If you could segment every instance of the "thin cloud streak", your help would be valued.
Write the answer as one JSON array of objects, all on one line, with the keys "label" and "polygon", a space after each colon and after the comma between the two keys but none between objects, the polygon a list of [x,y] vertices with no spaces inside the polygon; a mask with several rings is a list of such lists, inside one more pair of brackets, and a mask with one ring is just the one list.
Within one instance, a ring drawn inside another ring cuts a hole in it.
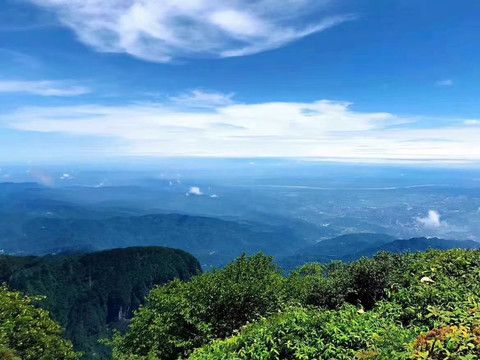
[{"label": "thin cloud streak", "polygon": [[89,93],[90,89],[83,86],[73,85],[60,81],[48,81],[0,81],[0,93],[19,93],[35,95],[46,96],[66,97],[82,95]]},{"label": "thin cloud streak", "polygon": [[447,80],[441,80],[436,82],[436,85],[442,87],[448,87],[453,86],[454,83],[453,80],[449,79],[445,79]]}]

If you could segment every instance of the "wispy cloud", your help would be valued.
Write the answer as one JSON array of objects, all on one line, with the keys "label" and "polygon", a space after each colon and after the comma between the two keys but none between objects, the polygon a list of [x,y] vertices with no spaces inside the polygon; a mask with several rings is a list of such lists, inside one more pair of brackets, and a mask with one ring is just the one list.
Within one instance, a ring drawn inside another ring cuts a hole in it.
[{"label": "wispy cloud", "polygon": [[[296,40],[355,18],[352,14],[340,15],[327,13],[327,0],[286,0],[282,1],[264,0],[253,1],[245,0],[235,0],[226,2],[222,0],[162,0],[134,0],[126,2],[125,0],[28,0],[31,2],[54,11],[62,23],[75,31],[81,41],[103,52],[117,52],[126,53],[148,61],[163,62],[192,57],[227,57],[248,55],[278,48]],[[316,22],[308,22],[313,18],[317,18]]]},{"label": "wispy cloud", "polygon": [[[430,123],[408,123],[409,119],[383,112],[356,112],[351,103],[322,100],[309,103],[283,102],[273,102],[249,104],[235,103],[228,94],[223,97],[232,102],[213,106],[209,96],[205,97],[206,105],[194,109],[168,100],[162,103],[134,104],[122,106],[89,105],[62,107],[26,107],[0,117],[0,123],[7,127],[22,131],[63,134],[99,138],[104,137],[119,140],[122,145],[116,148],[109,147],[109,154],[131,156],[195,156],[218,157],[291,157],[329,159],[361,159],[384,162],[399,161],[443,161],[448,162],[480,160],[480,133],[462,122],[452,122],[433,128]],[[193,97],[199,101],[202,96]]]},{"label": "wispy cloud", "polygon": [[170,97],[170,100],[174,103],[180,106],[196,108],[207,108],[230,105],[234,103],[233,99],[234,93],[225,94],[217,92],[207,91],[202,90],[198,89],[194,89],[184,93],[177,96]]},{"label": "wispy cloud", "polygon": [[36,58],[30,55],[10,49],[4,48],[0,48],[0,59],[4,64],[12,63],[16,65],[14,66],[19,66],[31,68],[37,68],[41,67],[42,63]]},{"label": "wispy cloud", "polygon": [[0,13],[0,32],[16,32],[36,30],[40,30],[40,29],[59,25],[58,21],[56,21],[54,16],[50,12],[44,11],[32,11],[32,5],[24,1],[7,1],[2,1],[2,10]]},{"label": "wispy cloud", "polygon": [[66,97],[82,95],[90,92],[89,88],[82,86],[74,85],[59,81],[0,81],[0,93],[20,93],[44,96],[49,96]]},{"label": "wispy cloud", "polygon": [[464,120],[464,124],[470,126],[480,126],[480,120],[470,119],[466,120]]},{"label": "wispy cloud", "polygon": [[449,79],[444,79],[446,80],[440,80],[436,82],[436,85],[442,87],[446,87],[453,86],[454,83],[453,80]]}]

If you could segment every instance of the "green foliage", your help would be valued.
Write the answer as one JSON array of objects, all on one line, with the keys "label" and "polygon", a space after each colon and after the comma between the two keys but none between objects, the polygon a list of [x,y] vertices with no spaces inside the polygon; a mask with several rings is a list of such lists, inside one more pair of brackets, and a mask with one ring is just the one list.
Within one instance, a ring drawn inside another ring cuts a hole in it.
[{"label": "green foliage", "polygon": [[0,287],[0,358],[3,360],[70,360],[79,359],[82,355],[74,352],[72,344],[68,341],[61,338],[62,330],[60,325],[51,320],[47,311],[35,307],[32,303],[41,299],[39,298],[24,297],[20,292],[10,292],[5,285]]},{"label": "green foliage", "polygon": [[0,344],[0,359],[3,360],[21,360],[19,357],[15,356],[14,352],[13,350],[8,348],[5,346]]},{"label": "green foliage", "polygon": [[413,359],[456,359],[460,360],[477,359],[480,357],[480,307],[478,301],[478,297],[470,297],[467,301],[459,302],[453,311],[447,311],[431,306],[428,309],[429,313],[426,317],[431,318],[435,321],[435,327],[430,331],[420,334],[417,339],[413,344],[414,352],[411,357]]},{"label": "green foliage", "polygon": [[328,265],[308,264],[283,278],[270,263],[271,259],[260,255],[250,258],[242,257],[223,270],[195,277],[191,283],[174,282],[151,291],[147,305],[136,314],[129,333],[123,337],[119,335],[114,340],[114,360],[158,360],[184,358],[192,360],[311,360],[315,359],[440,360],[480,359],[480,250],[455,250],[445,251],[431,250],[425,253],[397,255],[380,253],[371,259],[363,259],[349,264],[335,262]]},{"label": "green foliage", "polygon": [[395,281],[396,273],[407,266],[408,258],[404,256],[384,253],[379,253],[373,259],[365,258],[348,264],[336,261],[328,265],[323,265],[314,263],[305,265],[296,271],[292,272],[287,281],[287,291],[294,300],[298,301],[303,305],[310,305],[332,309],[338,308],[346,302],[362,306],[367,309],[371,309],[378,301],[386,298],[388,288],[392,286]]},{"label": "green foliage", "polygon": [[53,318],[66,329],[65,336],[72,341],[76,349],[86,352],[85,359],[98,359],[109,355],[110,348],[97,343],[99,338],[112,335],[111,328],[125,329],[134,311],[144,302],[144,298],[154,285],[163,284],[176,278],[187,280],[193,275],[201,271],[198,262],[194,257],[183,251],[159,247],[137,248],[118,249],[87,254],[68,256],[28,257],[0,256],[0,281],[7,281],[10,287],[31,295],[41,294],[46,297],[39,305],[50,312]]},{"label": "green foliage", "polygon": [[312,305],[332,309],[338,308],[344,304],[347,296],[353,291],[350,277],[348,276],[348,265],[340,262],[334,262],[329,265],[323,265],[316,263],[307,264],[290,274],[286,281],[286,291],[291,301],[300,305]]},{"label": "green foliage", "polygon": [[213,339],[226,337],[245,324],[277,310],[283,306],[285,296],[283,290],[284,279],[278,269],[272,263],[272,258],[260,254],[252,257],[241,256],[236,262],[227,265],[224,269],[194,277],[190,283],[174,281],[165,286],[154,289],[148,297],[147,304],[137,312],[130,327],[130,332],[124,337],[117,335],[114,341],[115,349],[113,358],[120,359],[124,356],[138,355],[140,359],[158,358],[163,359],[171,359],[187,354],[196,347],[203,345]]},{"label": "green foliage", "polygon": [[[386,321],[374,313],[359,313],[357,307],[347,306],[341,310],[333,311],[320,311],[311,309],[297,308],[288,309],[285,313],[275,315],[243,329],[240,334],[223,341],[216,341],[205,347],[197,350],[188,359],[193,360],[207,360],[220,359],[245,360],[282,359],[325,360],[334,359],[343,360],[373,356],[377,359],[408,359],[406,351],[399,340],[415,338],[413,334],[399,328],[391,321]],[[391,340],[386,347],[380,350],[376,344],[387,334]]]}]

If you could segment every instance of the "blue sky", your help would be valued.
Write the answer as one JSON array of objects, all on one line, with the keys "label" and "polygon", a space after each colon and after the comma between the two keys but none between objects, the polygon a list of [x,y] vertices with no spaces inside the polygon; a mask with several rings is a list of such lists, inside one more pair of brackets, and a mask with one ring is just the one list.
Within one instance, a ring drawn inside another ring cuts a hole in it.
[{"label": "blue sky", "polygon": [[270,0],[185,0],[180,2],[172,0],[2,0],[0,21],[0,162],[68,162],[105,160],[122,157],[290,157],[332,161],[469,163],[480,161],[480,22],[480,2],[473,0],[454,1],[382,0],[286,0],[281,2]]}]

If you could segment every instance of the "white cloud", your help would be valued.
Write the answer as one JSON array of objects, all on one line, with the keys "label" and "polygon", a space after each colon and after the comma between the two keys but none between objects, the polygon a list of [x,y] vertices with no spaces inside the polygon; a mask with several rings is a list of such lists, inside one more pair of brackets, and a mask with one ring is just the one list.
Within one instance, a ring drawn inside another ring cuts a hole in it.
[{"label": "white cloud", "polygon": [[74,179],[74,176],[71,174],[67,173],[63,173],[60,177],[60,180],[69,180]]},{"label": "white cloud", "polygon": [[[353,19],[352,15],[333,15],[328,12],[327,0],[286,0],[282,1],[264,0],[251,1],[247,0],[180,0],[28,0],[55,12],[62,23],[75,31],[81,41],[99,51],[126,53],[145,60],[159,62],[168,62],[179,58],[202,57],[222,57],[239,56],[256,53],[280,47],[301,38]],[[310,23],[309,19],[318,19]]]},{"label": "white cloud", "polygon": [[[430,119],[423,128],[421,119],[414,123],[407,119],[384,112],[370,113],[354,111],[351,103],[322,100],[309,103],[275,102],[250,104],[234,103],[229,94],[223,97],[229,101],[218,100],[221,105],[213,106],[211,97],[197,94],[195,107],[182,106],[175,102],[136,104],[117,106],[90,105],[63,107],[25,107],[0,117],[0,123],[7,127],[19,130],[43,133],[57,133],[78,136],[116,138],[117,148],[109,144],[108,153],[119,156],[168,156],[241,157],[249,158],[264,157],[294,157],[341,161],[359,160],[378,162],[403,161],[428,161],[457,162],[480,161],[480,131],[454,119],[451,124],[432,128]],[[198,103],[205,99],[205,107]],[[214,99],[223,99],[218,93]]]},{"label": "white cloud", "polygon": [[480,120],[465,120],[464,123],[465,125],[472,126],[480,126]]},{"label": "white cloud", "polygon": [[436,82],[436,85],[439,86],[445,87],[452,86],[454,84],[453,80],[449,79],[444,79],[446,80],[441,80]]},{"label": "white cloud", "polygon": [[190,187],[189,191],[185,194],[188,196],[192,195],[199,196],[200,196],[204,194],[199,187],[193,186],[195,187]]},{"label": "white cloud", "polygon": [[274,31],[272,33],[267,40],[261,41],[236,49],[223,51],[219,54],[223,57],[231,57],[244,56],[278,48],[295,40],[301,38],[323,31],[329,28],[354,19],[356,17],[352,15],[347,15],[345,16],[335,16],[329,17],[314,25],[309,26],[301,30],[285,29]]},{"label": "white cloud", "polygon": [[45,96],[50,96],[65,97],[82,95],[91,92],[88,88],[81,86],[73,85],[60,81],[0,81],[0,93],[21,93]]},{"label": "white cloud", "polygon": [[438,228],[446,226],[448,224],[444,221],[440,221],[440,216],[438,212],[434,210],[429,210],[428,215],[425,217],[421,218],[417,218],[417,221],[427,228]]}]

